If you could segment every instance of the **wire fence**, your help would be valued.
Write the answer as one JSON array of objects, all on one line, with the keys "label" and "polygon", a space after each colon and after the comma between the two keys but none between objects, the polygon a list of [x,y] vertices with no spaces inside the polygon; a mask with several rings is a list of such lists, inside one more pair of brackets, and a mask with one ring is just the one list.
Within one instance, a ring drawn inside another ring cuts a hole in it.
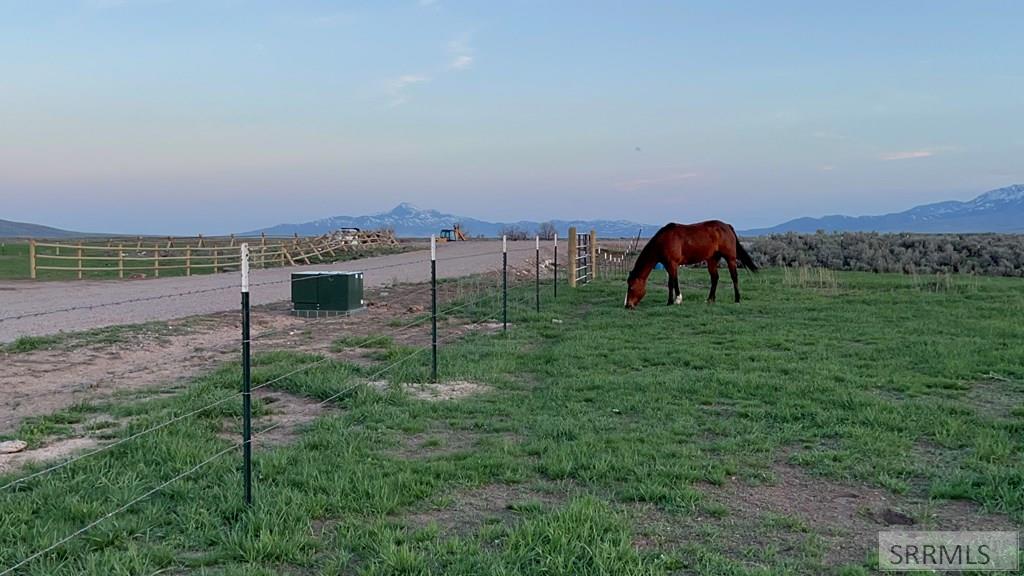
[{"label": "wire fence", "polygon": [[[430,307],[411,306],[406,314],[414,316],[392,325],[371,327],[374,333],[344,346],[346,353],[369,349],[431,325],[430,343],[406,347],[399,355],[305,409],[310,414],[388,375],[395,377],[399,368],[426,354],[431,354],[431,380],[438,381],[438,349],[483,326],[507,332],[510,326],[510,313],[516,318],[530,312],[541,312],[543,303],[557,294],[557,265],[542,259],[540,239],[533,248],[505,248],[491,269],[460,280],[437,281],[437,270],[452,261],[482,256],[475,254],[438,259],[432,252],[430,285],[409,288],[389,298],[386,305],[420,301],[430,293]],[[242,403],[242,438],[213,452],[193,465],[135,497],[129,499],[41,549],[18,558],[8,558],[0,551],[0,562],[11,561],[7,567],[0,566],[0,576],[14,574],[78,537],[232,453],[243,452],[242,481],[247,504],[252,502],[251,459],[256,440],[282,426],[282,420],[252,432],[251,396],[256,391],[279,387],[291,380],[318,367],[344,361],[326,352],[282,373],[273,375],[259,374],[253,380],[249,367],[252,358],[277,349],[280,343],[274,339],[288,334],[290,327],[276,327],[250,335],[251,311],[248,299],[249,291],[272,284],[309,281],[311,277],[250,282],[243,264],[241,338],[216,347],[211,352],[226,354],[241,347],[243,374],[239,389],[160,421],[142,427],[106,444],[28,473],[19,473],[12,479],[0,485],[0,495],[29,491],[41,481],[58,482],[75,478],[75,466],[83,461],[116,454],[118,450],[142,438],[188,421],[204,413]],[[220,290],[240,289],[237,280],[232,285],[34,313],[2,317],[0,321],[167,298],[197,296]],[[350,317],[312,319],[302,325],[340,328]],[[527,266],[509,266],[507,256],[511,253],[534,252]],[[409,265],[402,263],[363,268],[363,272]],[[257,317],[268,318],[282,311],[257,309]],[[448,324],[439,327],[438,320],[449,321],[460,320],[446,333]],[[256,354],[250,348],[257,344]]]}]

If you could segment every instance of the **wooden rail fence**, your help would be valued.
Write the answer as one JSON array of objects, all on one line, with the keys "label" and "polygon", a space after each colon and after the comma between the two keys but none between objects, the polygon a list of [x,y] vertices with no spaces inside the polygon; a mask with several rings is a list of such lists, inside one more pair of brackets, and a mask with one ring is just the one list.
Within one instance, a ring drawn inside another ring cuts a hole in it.
[{"label": "wooden rail fence", "polygon": [[255,268],[290,266],[338,260],[346,253],[363,252],[399,245],[397,240],[391,232],[354,232],[338,231],[315,237],[269,238],[265,235],[257,237],[228,237],[160,238],[146,237],[87,240],[72,242],[43,242],[31,240],[29,248],[30,278],[36,279],[40,271],[67,273],[81,280],[90,273],[104,277],[145,278],[149,272],[154,278],[162,275],[190,276],[195,272],[217,272],[235,270],[240,264],[240,244],[250,244],[250,265]]}]

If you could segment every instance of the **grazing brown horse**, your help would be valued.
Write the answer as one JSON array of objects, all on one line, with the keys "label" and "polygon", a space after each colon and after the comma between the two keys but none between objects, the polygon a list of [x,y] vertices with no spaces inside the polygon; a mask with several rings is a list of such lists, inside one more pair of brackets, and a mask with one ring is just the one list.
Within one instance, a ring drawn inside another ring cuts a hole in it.
[{"label": "grazing brown horse", "polygon": [[732,226],[716,219],[689,225],[670,223],[661,228],[651,239],[640,253],[628,278],[628,290],[625,302],[625,308],[633,309],[645,296],[648,277],[657,264],[662,264],[668,273],[669,305],[682,303],[682,297],[678,281],[678,267],[682,265],[706,262],[711,279],[711,285],[708,302],[713,304],[719,277],[718,264],[720,259],[725,257],[733,283],[736,303],[741,300],[738,286],[737,259],[749,270],[756,271],[757,267],[740,243]]}]

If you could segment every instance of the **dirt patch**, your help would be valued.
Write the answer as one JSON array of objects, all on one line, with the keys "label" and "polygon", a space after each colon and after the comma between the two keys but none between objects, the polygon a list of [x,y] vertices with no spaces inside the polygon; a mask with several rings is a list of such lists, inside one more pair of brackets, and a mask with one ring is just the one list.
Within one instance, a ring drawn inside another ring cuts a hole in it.
[{"label": "dirt patch", "polygon": [[0,473],[7,473],[16,471],[27,465],[35,463],[46,463],[65,459],[75,454],[96,448],[100,444],[97,439],[85,437],[54,440],[36,449],[28,449],[18,452],[6,454],[0,454]]},{"label": "dirt patch", "polygon": [[709,543],[739,562],[751,562],[751,550],[771,549],[790,554],[805,554],[812,558],[820,556],[826,566],[863,563],[877,546],[877,534],[879,530],[907,528],[925,530],[1019,530],[1018,526],[1005,516],[983,513],[976,504],[964,501],[934,501],[894,495],[885,490],[861,485],[843,484],[810,474],[799,466],[779,462],[772,469],[773,483],[761,485],[751,484],[734,477],[721,486],[705,485],[701,489],[709,498],[708,510],[724,512],[720,514],[705,512],[690,516],[676,516],[658,510],[651,506],[639,506],[633,511],[639,528],[635,545],[641,548],[677,547],[693,541]]},{"label": "dirt patch", "polygon": [[[125,392],[136,392],[144,396],[177,391],[191,378],[227,362],[236,361],[239,353],[240,321],[237,311],[169,321],[156,332],[128,329],[122,341],[85,344],[71,348],[0,354],[0,389],[5,392],[0,399],[0,433],[13,433],[25,418],[53,413],[78,403],[102,401]],[[341,337],[389,334],[395,344],[419,348],[430,343],[430,322],[422,321],[410,326],[430,304],[429,284],[407,284],[366,291],[367,311],[347,317],[308,319],[291,316],[289,302],[256,307],[252,312],[253,354],[274,350],[291,350],[326,355],[357,364],[372,363],[372,352],[354,347],[332,352],[332,343]],[[441,336],[447,340],[473,331],[499,331],[500,323],[470,324],[461,319],[449,319],[439,325]],[[438,295],[440,308],[445,309],[450,298],[471,297],[468,286],[444,286]]]},{"label": "dirt patch", "polygon": [[[239,332],[237,315],[219,314],[199,322],[190,321],[188,325],[168,327],[174,335],[157,335],[139,331],[126,336],[124,341],[81,346],[70,349],[39,350],[27,353],[5,354],[2,360],[4,369],[0,376],[0,386],[5,392],[0,408],[0,433],[10,433],[27,417],[50,414],[78,403],[100,401],[121,392],[156,388],[177,389],[187,379],[222,362],[237,356]],[[275,322],[260,322],[259,329]]]},{"label": "dirt patch", "polygon": [[432,508],[412,512],[402,515],[399,519],[401,523],[411,528],[421,528],[435,524],[443,534],[462,536],[470,534],[486,523],[507,523],[516,521],[517,510],[533,506],[551,507],[567,501],[568,493],[563,490],[542,490],[526,485],[492,484],[472,489],[461,489],[443,496]]},{"label": "dirt patch", "polygon": [[[266,413],[253,420],[252,426],[254,438],[253,444],[257,446],[278,446],[290,444],[297,440],[305,426],[330,410],[315,399],[280,391],[262,389],[253,392],[254,399],[262,402],[266,409]],[[240,423],[236,418],[225,421],[224,429],[218,436],[230,441],[239,441],[241,432]]]},{"label": "dirt patch", "polygon": [[[456,400],[490,390],[489,386],[476,382],[456,380],[436,383],[418,383],[402,384],[403,389],[411,396],[416,399],[428,401],[437,401]],[[385,391],[389,389],[391,385],[386,381],[372,381],[367,385],[378,390]]]},{"label": "dirt patch", "polygon": [[974,383],[966,395],[966,401],[982,415],[1002,419],[1009,418],[1014,410],[1024,405],[1024,384],[1018,383],[1008,379],[991,375],[990,379]]},{"label": "dirt patch", "polygon": [[446,426],[442,426],[422,433],[407,435],[402,437],[398,448],[388,453],[395,457],[408,460],[424,459],[470,451],[482,443],[491,442],[515,444],[521,441],[519,437],[511,433],[486,433],[474,431],[454,429]]},{"label": "dirt patch", "polygon": [[389,453],[397,458],[410,460],[423,459],[452,454],[472,449],[480,439],[481,435],[469,431],[449,429],[445,428],[424,433],[409,435],[402,438],[400,447]]},{"label": "dirt patch", "polygon": [[405,389],[416,399],[431,401],[457,400],[469,396],[482,393],[490,389],[487,385],[469,381],[445,381],[447,382],[416,384],[405,385]]}]

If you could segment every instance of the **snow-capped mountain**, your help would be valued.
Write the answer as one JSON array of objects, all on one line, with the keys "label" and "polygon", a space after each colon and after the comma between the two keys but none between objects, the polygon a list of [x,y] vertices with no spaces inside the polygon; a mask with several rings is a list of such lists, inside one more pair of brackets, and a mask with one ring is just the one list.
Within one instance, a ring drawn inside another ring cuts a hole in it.
[{"label": "snow-capped mountain", "polygon": [[[366,216],[337,216],[296,224],[282,224],[246,234],[265,232],[269,235],[318,235],[340,228],[356,228],[367,230],[386,228],[393,229],[398,236],[411,237],[425,237],[460,223],[465,233],[472,236],[498,237],[504,227],[514,226],[532,235],[541,224],[535,221],[491,222],[464,216],[442,213],[436,210],[422,209],[408,203],[402,203],[390,211]],[[625,220],[551,220],[560,237],[566,235],[570,226],[576,226],[581,232],[593,229],[600,235],[606,237],[634,237],[642,227],[647,235],[656,231],[658,226],[640,224]]]},{"label": "snow-capped mountain", "polygon": [[1013,233],[1024,233],[1024,185],[1016,184],[984,193],[967,202],[948,201],[918,206],[902,212],[882,215],[853,217],[840,215],[831,215],[818,218],[799,218],[773,227],[743,231],[744,235],[758,235],[791,232],[812,233],[818,230],[837,231],[913,232],[926,233],[969,233],[976,232]]}]

